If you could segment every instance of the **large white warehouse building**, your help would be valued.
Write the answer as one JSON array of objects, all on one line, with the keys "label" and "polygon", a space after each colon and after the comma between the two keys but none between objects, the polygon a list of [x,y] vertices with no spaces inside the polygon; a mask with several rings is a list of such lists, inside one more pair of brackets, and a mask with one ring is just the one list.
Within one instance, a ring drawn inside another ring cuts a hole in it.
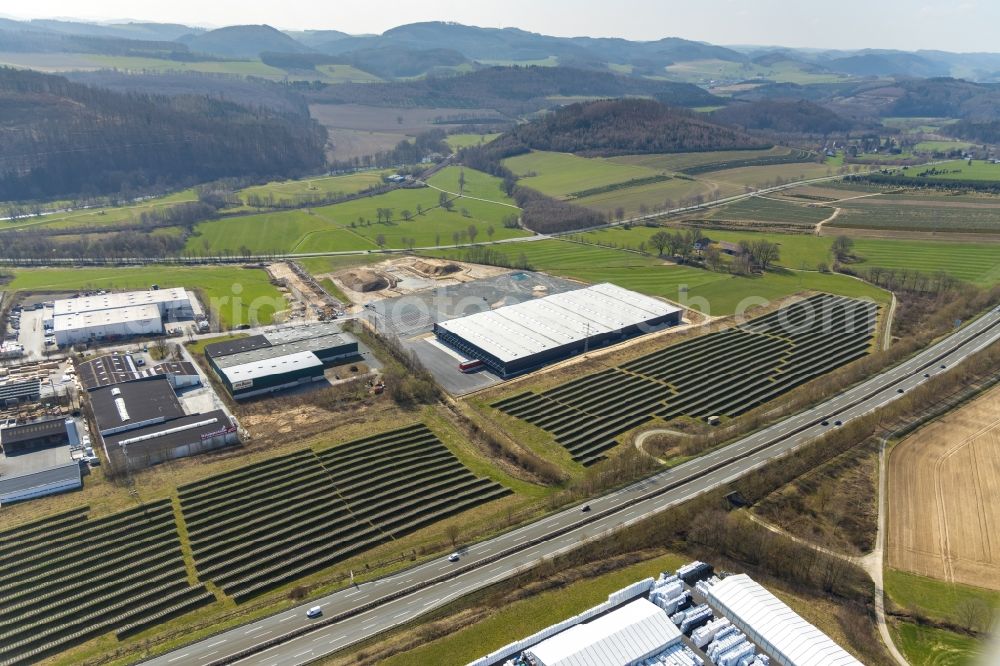
[{"label": "large white warehouse building", "polygon": [[184,288],[102,294],[54,301],[52,325],[57,344],[63,346],[92,341],[144,335],[155,335],[164,333],[164,320],[188,318],[194,315],[191,298]]},{"label": "large white warehouse building", "polygon": [[480,360],[489,369],[502,377],[513,376],[607,343],[617,341],[661,327],[680,324],[682,309],[660,300],[607,283],[587,287],[434,324],[437,337],[466,356]]}]

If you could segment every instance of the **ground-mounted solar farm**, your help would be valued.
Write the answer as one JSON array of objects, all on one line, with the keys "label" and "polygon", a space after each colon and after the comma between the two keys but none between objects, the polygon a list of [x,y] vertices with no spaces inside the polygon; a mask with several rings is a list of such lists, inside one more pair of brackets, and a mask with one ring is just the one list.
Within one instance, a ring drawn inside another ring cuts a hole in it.
[{"label": "ground-mounted solar farm", "polygon": [[119,639],[216,600],[202,585],[192,586],[189,582],[171,502],[164,500],[98,519],[87,519],[88,506],[0,533],[0,617],[0,664],[34,663],[45,656],[68,649],[101,634],[115,631]]},{"label": "ground-mounted solar farm", "polygon": [[616,445],[618,436],[656,417],[666,421],[681,416],[700,418],[712,416],[731,417],[739,415],[829,371],[864,356],[869,351],[874,334],[878,307],[870,302],[822,294],[798,302],[735,327],[672,345],[617,367],[582,377],[541,393],[524,392],[494,403],[493,407],[545,430],[580,463],[588,466],[604,458],[606,451]]},{"label": "ground-mounted solar farm", "polygon": [[240,601],[329,566],[362,551],[446,517],[508,494],[509,490],[491,480],[474,476],[428,427],[420,424],[343,444],[318,452],[308,449],[206,479],[180,488],[180,500],[198,575],[220,586],[225,593]]}]

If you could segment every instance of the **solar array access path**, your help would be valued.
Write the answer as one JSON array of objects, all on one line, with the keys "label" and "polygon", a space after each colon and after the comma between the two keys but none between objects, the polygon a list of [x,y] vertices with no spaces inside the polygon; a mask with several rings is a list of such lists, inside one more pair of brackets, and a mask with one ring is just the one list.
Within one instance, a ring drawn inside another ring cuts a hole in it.
[{"label": "solar array access path", "polygon": [[605,458],[605,452],[617,444],[618,436],[657,417],[668,420],[678,417],[737,416],[832,370],[866,355],[872,346],[879,306],[874,303],[820,293],[738,326],[677,343],[627,363],[571,381],[541,393],[524,392],[495,403],[491,406],[549,432],[580,464],[591,465]]},{"label": "solar array access path", "polygon": [[363,551],[444,518],[509,494],[509,490],[493,481],[473,475],[423,423],[346,443],[321,451],[303,450],[180,487],[180,501],[200,579],[212,581],[239,602],[327,567]]}]

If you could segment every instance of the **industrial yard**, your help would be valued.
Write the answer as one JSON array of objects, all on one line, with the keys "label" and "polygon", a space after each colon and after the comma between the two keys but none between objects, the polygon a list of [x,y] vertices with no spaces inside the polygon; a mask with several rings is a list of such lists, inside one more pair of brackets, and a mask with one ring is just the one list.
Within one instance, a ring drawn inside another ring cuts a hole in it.
[{"label": "industrial yard", "polygon": [[467,666],[572,666],[578,664],[623,664],[650,666],[768,666],[772,663],[782,666],[854,666],[862,663],[747,575],[714,575],[712,566],[696,560],[660,577],[644,579],[609,595],[607,601],[474,661]]},{"label": "industrial yard", "polygon": [[889,459],[888,470],[889,525],[887,563],[890,567],[940,580],[1000,590],[1000,580],[996,575],[1000,560],[1000,547],[994,538],[1000,531],[1000,507],[996,500],[1000,492],[1000,389],[996,387],[974,401],[911,435],[895,446]]}]

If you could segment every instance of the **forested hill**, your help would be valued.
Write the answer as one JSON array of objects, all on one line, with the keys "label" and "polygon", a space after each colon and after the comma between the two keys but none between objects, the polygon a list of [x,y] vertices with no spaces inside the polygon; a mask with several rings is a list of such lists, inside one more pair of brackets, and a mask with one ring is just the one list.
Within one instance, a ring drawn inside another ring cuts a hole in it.
[{"label": "forested hill", "polygon": [[326,132],[313,121],[296,114],[279,114],[206,97],[123,94],[73,83],[62,77],[0,67],[0,201],[120,193],[138,193],[153,187],[177,187],[229,176],[290,176],[323,167]]},{"label": "forested hill", "polygon": [[510,155],[530,149],[577,153],[590,156],[603,156],[642,153],[659,153],[766,148],[772,145],[736,129],[713,123],[691,112],[644,99],[622,99],[569,105],[536,121],[518,126],[496,141],[495,150]]},{"label": "forested hill", "polygon": [[710,116],[715,121],[751,130],[762,130],[785,133],[826,134],[850,131],[857,123],[842,117],[820,105],[804,100],[760,100],[746,103],[735,103],[713,112]]},{"label": "forested hill", "polygon": [[723,101],[694,85],[620,76],[612,73],[563,67],[524,67],[493,67],[460,76],[432,77],[413,81],[370,84],[335,84],[310,93],[314,101],[333,103],[353,103],[384,106],[417,106],[431,108],[481,108],[522,110],[526,108],[536,109],[551,105],[551,97],[586,96],[598,97],[649,96],[674,105],[692,107],[718,105]]}]

